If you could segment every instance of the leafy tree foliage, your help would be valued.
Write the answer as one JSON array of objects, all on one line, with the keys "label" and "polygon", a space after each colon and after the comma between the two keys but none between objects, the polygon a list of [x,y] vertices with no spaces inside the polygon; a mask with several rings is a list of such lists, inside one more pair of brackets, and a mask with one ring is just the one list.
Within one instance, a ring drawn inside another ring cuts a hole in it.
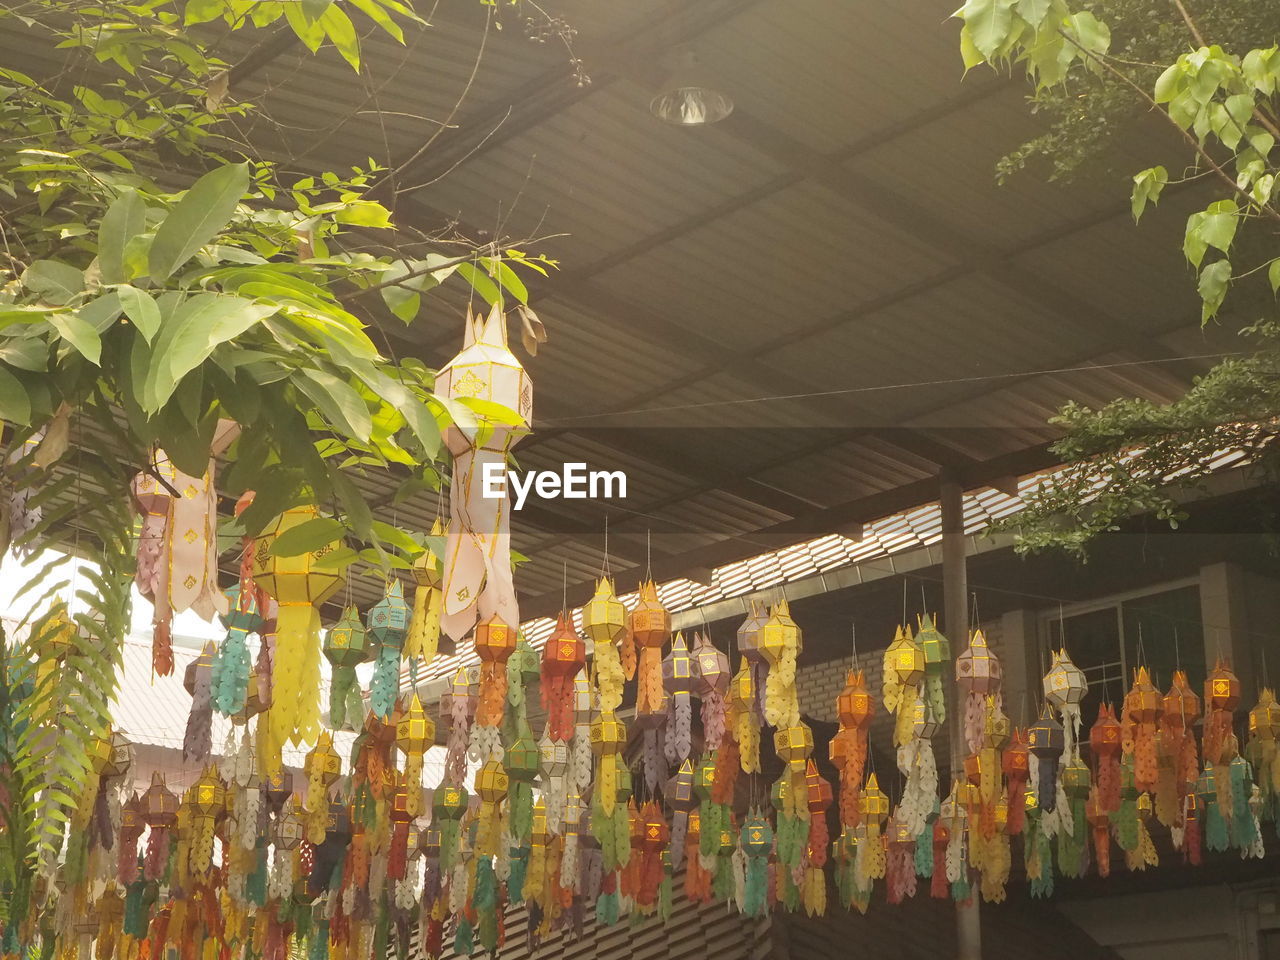
[{"label": "leafy tree foliage", "polygon": [[1182,514],[1176,498],[1178,488],[1199,484],[1213,471],[1216,456],[1226,450],[1243,450],[1257,467],[1269,470],[1275,454],[1275,425],[1280,412],[1280,330],[1275,321],[1274,296],[1280,289],[1280,187],[1280,46],[1280,7],[1257,0],[1220,0],[1194,12],[1185,0],[968,0],[956,15],[963,20],[959,43],[966,67],[1022,68],[1034,90],[1034,103],[1050,118],[1050,130],[1001,161],[1002,176],[1039,158],[1052,158],[1051,176],[1065,176],[1102,155],[1111,140],[1150,113],[1159,119],[1181,146],[1166,163],[1132,173],[1132,212],[1136,221],[1172,185],[1200,179],[1213,187],[1217,197],[1189,217],[1180,242],[1185,259],[1194,271],[1204,324],[1215,320],[1225,305],[1258,320],[1244,331],[1247,350],[1223,361],[1170,405],[1124,399],[1097,409],[1071,404],[1052,421],[1066,432],[1054,449],[1069,466],[1053,485],[1032,497],[1027,510],[1011,521],[1023,550],[1061,547],[1082,555],[1089,540],[1136,512],[1150,512],[1176,525]]},{"label": "leafy tree foliage", "polygon": [[[515,412],[446,401],[432,392],[433,372],[418,360],[386,358],[365,321],[413,322],[429,289],[443,282],[469,282],[480,296],[522,304],[527,295],[518,271],[546,272],[549,261],[494,244],[475,247],[421,234],[396,223],[380,192],[390,172],[379,163],[302,178],[263,158],[237,132],[254,105],[229,95],[229,50],[284,29],[319,56],[337,55],[360,71],[363,36],[380,31],[403,43],[406,30],[426,27],[403,0],[106,0],[28,0],[0,9],[0,26],[60,50],[66,60],[47,78],[0,66],[0,364],[0,415],[9,427],[3,502],[36,521],[12,527],[9,508],[0,527],[0,547],[56,548],[92,562],[71,584],[55,574],[66,567],[50,562],[25,586],[37,612],[22,635],[0,646],[0,909],[41,901],[57,889],[51,882],[69,820],[90,774],[90,745],[106,733],[122,641],[128,629],[135,523],[128,483],[160,448],[186,473],[204,474],[218,421],[234,420],[240,432],[219,466],[219,491],[229,499],[256,490],[254,504],[223,530],[228,545],[254,533],[296,501],[318,502],[329,519],[287,545],[297,554],[341,539],[332,561],[404,569],[425,547],[422,535],[378,521],[357,480],[365,473],[395,470],[402,494],[439,484],[443,428],[477,429],[478,417],[516,422]],[[54,649],[55,594],[71,588],[77,597],[76,637]]]}]

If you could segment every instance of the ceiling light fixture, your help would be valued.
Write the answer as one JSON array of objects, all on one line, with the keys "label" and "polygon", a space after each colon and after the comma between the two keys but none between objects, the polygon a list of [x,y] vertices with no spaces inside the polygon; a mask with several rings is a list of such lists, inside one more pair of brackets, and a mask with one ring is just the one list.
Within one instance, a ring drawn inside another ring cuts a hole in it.
[{"label": "ceiling light fixture", "polygon": [[700,126],[714,123],[724,119],[732,112],[734,105],[732,98],[709,84],[695,53],[686,48],[678,57],[677,65],[650,104],[651,113],[665,122],[679,126]]}]

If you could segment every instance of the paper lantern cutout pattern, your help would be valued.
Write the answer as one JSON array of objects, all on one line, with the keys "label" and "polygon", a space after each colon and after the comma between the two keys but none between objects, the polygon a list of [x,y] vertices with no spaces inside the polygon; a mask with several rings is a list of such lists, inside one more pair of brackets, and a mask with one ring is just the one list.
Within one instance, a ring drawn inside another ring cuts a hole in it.
[{"label": "paper lantern cutout pattern", "polygon": [[505,471],[507,454],[528,431],[532,419],[533,389],[529,377],[508,346],[506,318],[499,304],[494,304],[487,317],[473,317],[468,307],[462,349],[436,374],[434,392],[452,401],[480,400],[511,411],[518,423],[504,423],[486,413],[477,413],[478,432],[469,433],[454,425],[445,431],[445,441],[453,457],[450,497],[449,535],[443,562],[441,630],[456,641],[462,639],[478,621],[496,617],[508,624],[520,623],[512,576],[509,523],[511,507],[505,491],[501,497],[485,497],[482,480],[490,466]]}]

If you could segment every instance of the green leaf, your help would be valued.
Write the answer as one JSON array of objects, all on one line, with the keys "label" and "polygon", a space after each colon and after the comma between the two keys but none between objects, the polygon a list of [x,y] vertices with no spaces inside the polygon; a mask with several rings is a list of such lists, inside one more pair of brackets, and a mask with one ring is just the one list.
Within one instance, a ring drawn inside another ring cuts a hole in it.
[{"label": "green leaf", "polygon": [[1051,7],[1051,0],[1017,0],[1016,7],[1017,14],[1033,28],[1038,29],[1048,14]]},{"label": "green leaf", "polygon": [[313,369],[301,369],[294,382],[315,404],[328,422],[335,425],[349,436],[366,443],[370,440],[372,430],[372,417],[367,405],[356,390],[345,381],[325,371]]},{"label": "green leaf", "polygon": [[276,312],[276,306],[259,304],[241,297],[226,294],[202,293],[183,301],[164,324],[155,342],[146,379],[145,393],[140,399],[143,410],[151,414],[160,409],[172,394],[179,380],[207,359],[218,345],[238,337],[254,325]]},{"label": "green leaf", "polygon": [[1154,204],[1158,202],[1160,195],[1168,180],[1167,170],[1162,166],[1156,166],[1140,172],[1134,176],[1134,186],[1131,201],[1132,211],[1135,222],[1139,220],[1148,201]]},{"label": "green leaf", "polygon": [[333,214],[336,222],[346,224],[374,228],[393,228],[393,224],[390,219],[389,212],[382,204],[372,201],[357,200],[349,202]]},{"label": "green leaf", "polygon": [[992,60],[1006,41],[1013,23],[1013,9],[1017,0],[967,0],[959,13],[964,20],[975,48],[986,60]]},{"label": "green leaf", "polygon": [[1185,80],[1184,68],[1181,62],[1176,62],[1165,69],[1157,80],[1154,87],[1154,98],[1157,103],[1168,103],[1182,90]]},{"label": "green leaf", "polygon": [[404,41],[403,30],[376,0],[347,0],[351,5],[361,11],[379,26],[388,34],[403,45]]},{"label": "green leaf", "polygon": [[30,424],[31,414],[31,406],[28,394],[16,377],[1,365],[0,367],[0,418],[7,422],[25,425]]},{"label": "green leaf", "polygon": [[147,292],[126,284],[119,287],[117,292],[122,310],[149,344],[161,326],[161,314],[155,299]]},{"label": "green leaf", "polygon": [[107,284],[120,283],[130,279],[126,266],[125,249],[128,243],[145,229],[145,205],[139,194],[130,187],[122,192],[109,206],[101,221],[98,234],[98,259],[102,282]]},{"label": "green leaf", "polygon": [[476,293],[491,305],[498,302],[502,298],[497,286],[489,276],[473,264],[469,263],[458,264],[457,271],[471,286]]},{"label": "green leaf", "polygon": [[1069,16],[1066,23],[1080,46],[1091,53],[1098,54],[1106,53],[1110,45],[1110,29],[1090,12],[1082,12]]},{"label": "green leaf", "polygon": [[985,63],[986,59],[977,49],[972,40],[972,33],[967,24],[961,27],[960,38],[960,46],[962,61],[966,71]]},{"label": "green leaf", "polygon": [[1199,227],[1199,234],[1205,243],[1225,253],[1229,251],[1239,223],[1238,206],[1233,200],[1226,199],[1214,202],[1206,209],[1204,218]]},{"label": "green leaf", "polygon": [[1216,315],[1224,299],[1231,276],[1231,262],[1222,258],[1208,265],[1201,272],[1198,287],[1198,291],[1203,302],[1202,309],[1202,323],[1206,322]]},{"label": "green leaf", "polygon": [[1274,295],[1280,291],[1280,257],[1271,262],[1268,268],[1268,278]]},{"label": "green leaf", "polygon": [[1252,49],[1243,59],[1241,67],[1244,78],[1265,96],[1271,96],[1275,91],[1280,80],[1280,50],[1275,44],[1269,48]]},{"label": "green leaf", "polygon": [[249,169],[246,163],[224,165],[199,178],[168,214],[157,230],[149,252],[149,271],[153,280],[164,281],[226,226],[249,185]]},{"label": "green leaf", "polygon": [[359,37],[351,20],[341,9],[337,3],[331,3],[319,18],[319,22],[327,35],[343,57],[357,72],[360,68],[360,48]]},{"label": "green leaf", "polygon": [[121,307],[118,296],[113,290],[81,306],[78,311],[80,319],[86,322],[100,335],[106,332],[119,317],[121,313]]},{"label": "green leaf", "polygon": [[334,491],[337,495],[352,529],[360,539],[370,541],[374,539],[372,528],[373,519],[371,510],[356,484],[342,471],[327,463],[326,470]]},{"label": "green leaf", "polygon": [[77,313],[71,312],[54,313],[49,318],[51,324],[63,339],[69,342],[79,353],[96,365],[100,365],[101,351],[101,340],[97,331]]},{"label": "green leaf", "polygon": [[504,289],[517,299],[521,304],[528,304],[528,292],[526,286],[512,267],[503,260],[498,260],[497,265],[497,279]]},{"label": "green leaf", "polygon": [[48,367],[48,346],[44,340],[37,337],[25,338],[9,337],[0,342],[0,362],[21,370],[33,372],[45,372]]},{"label": "green leaf", "polygon": [[289,2],[284,5],[285,16],[291,28],[311,53],[315,53],[323,43],[325,38],[325,30],[318,20],[318,16],[309,12],[306,4]]},{"label": "green leaf", "polygon": [[22,276],[23,285],[49,303],[59,305],[66,304],[85,289],[84,272],[70,265],[56,260],[35,260],[24,272]]},{"label": "green leaf", "polygon": [[345,527],[339,520],[326,517],[315,517],[287,530],[273,540],[270,550],[272,556],[289,557],[313,552],[337,540],[345,534]]}]

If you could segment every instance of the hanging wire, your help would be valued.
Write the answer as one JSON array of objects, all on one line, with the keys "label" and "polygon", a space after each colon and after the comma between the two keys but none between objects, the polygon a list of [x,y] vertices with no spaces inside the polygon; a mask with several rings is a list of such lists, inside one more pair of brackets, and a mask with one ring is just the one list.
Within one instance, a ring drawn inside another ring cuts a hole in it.
[{"label": "hanging wire", "polygon": [[603,532],[603,551],[600,575],[603,578],[611,578],[611,569],[609,559],[609,548],[608,544],[609,532],[609,517],[607,512],[604,517]]}]

